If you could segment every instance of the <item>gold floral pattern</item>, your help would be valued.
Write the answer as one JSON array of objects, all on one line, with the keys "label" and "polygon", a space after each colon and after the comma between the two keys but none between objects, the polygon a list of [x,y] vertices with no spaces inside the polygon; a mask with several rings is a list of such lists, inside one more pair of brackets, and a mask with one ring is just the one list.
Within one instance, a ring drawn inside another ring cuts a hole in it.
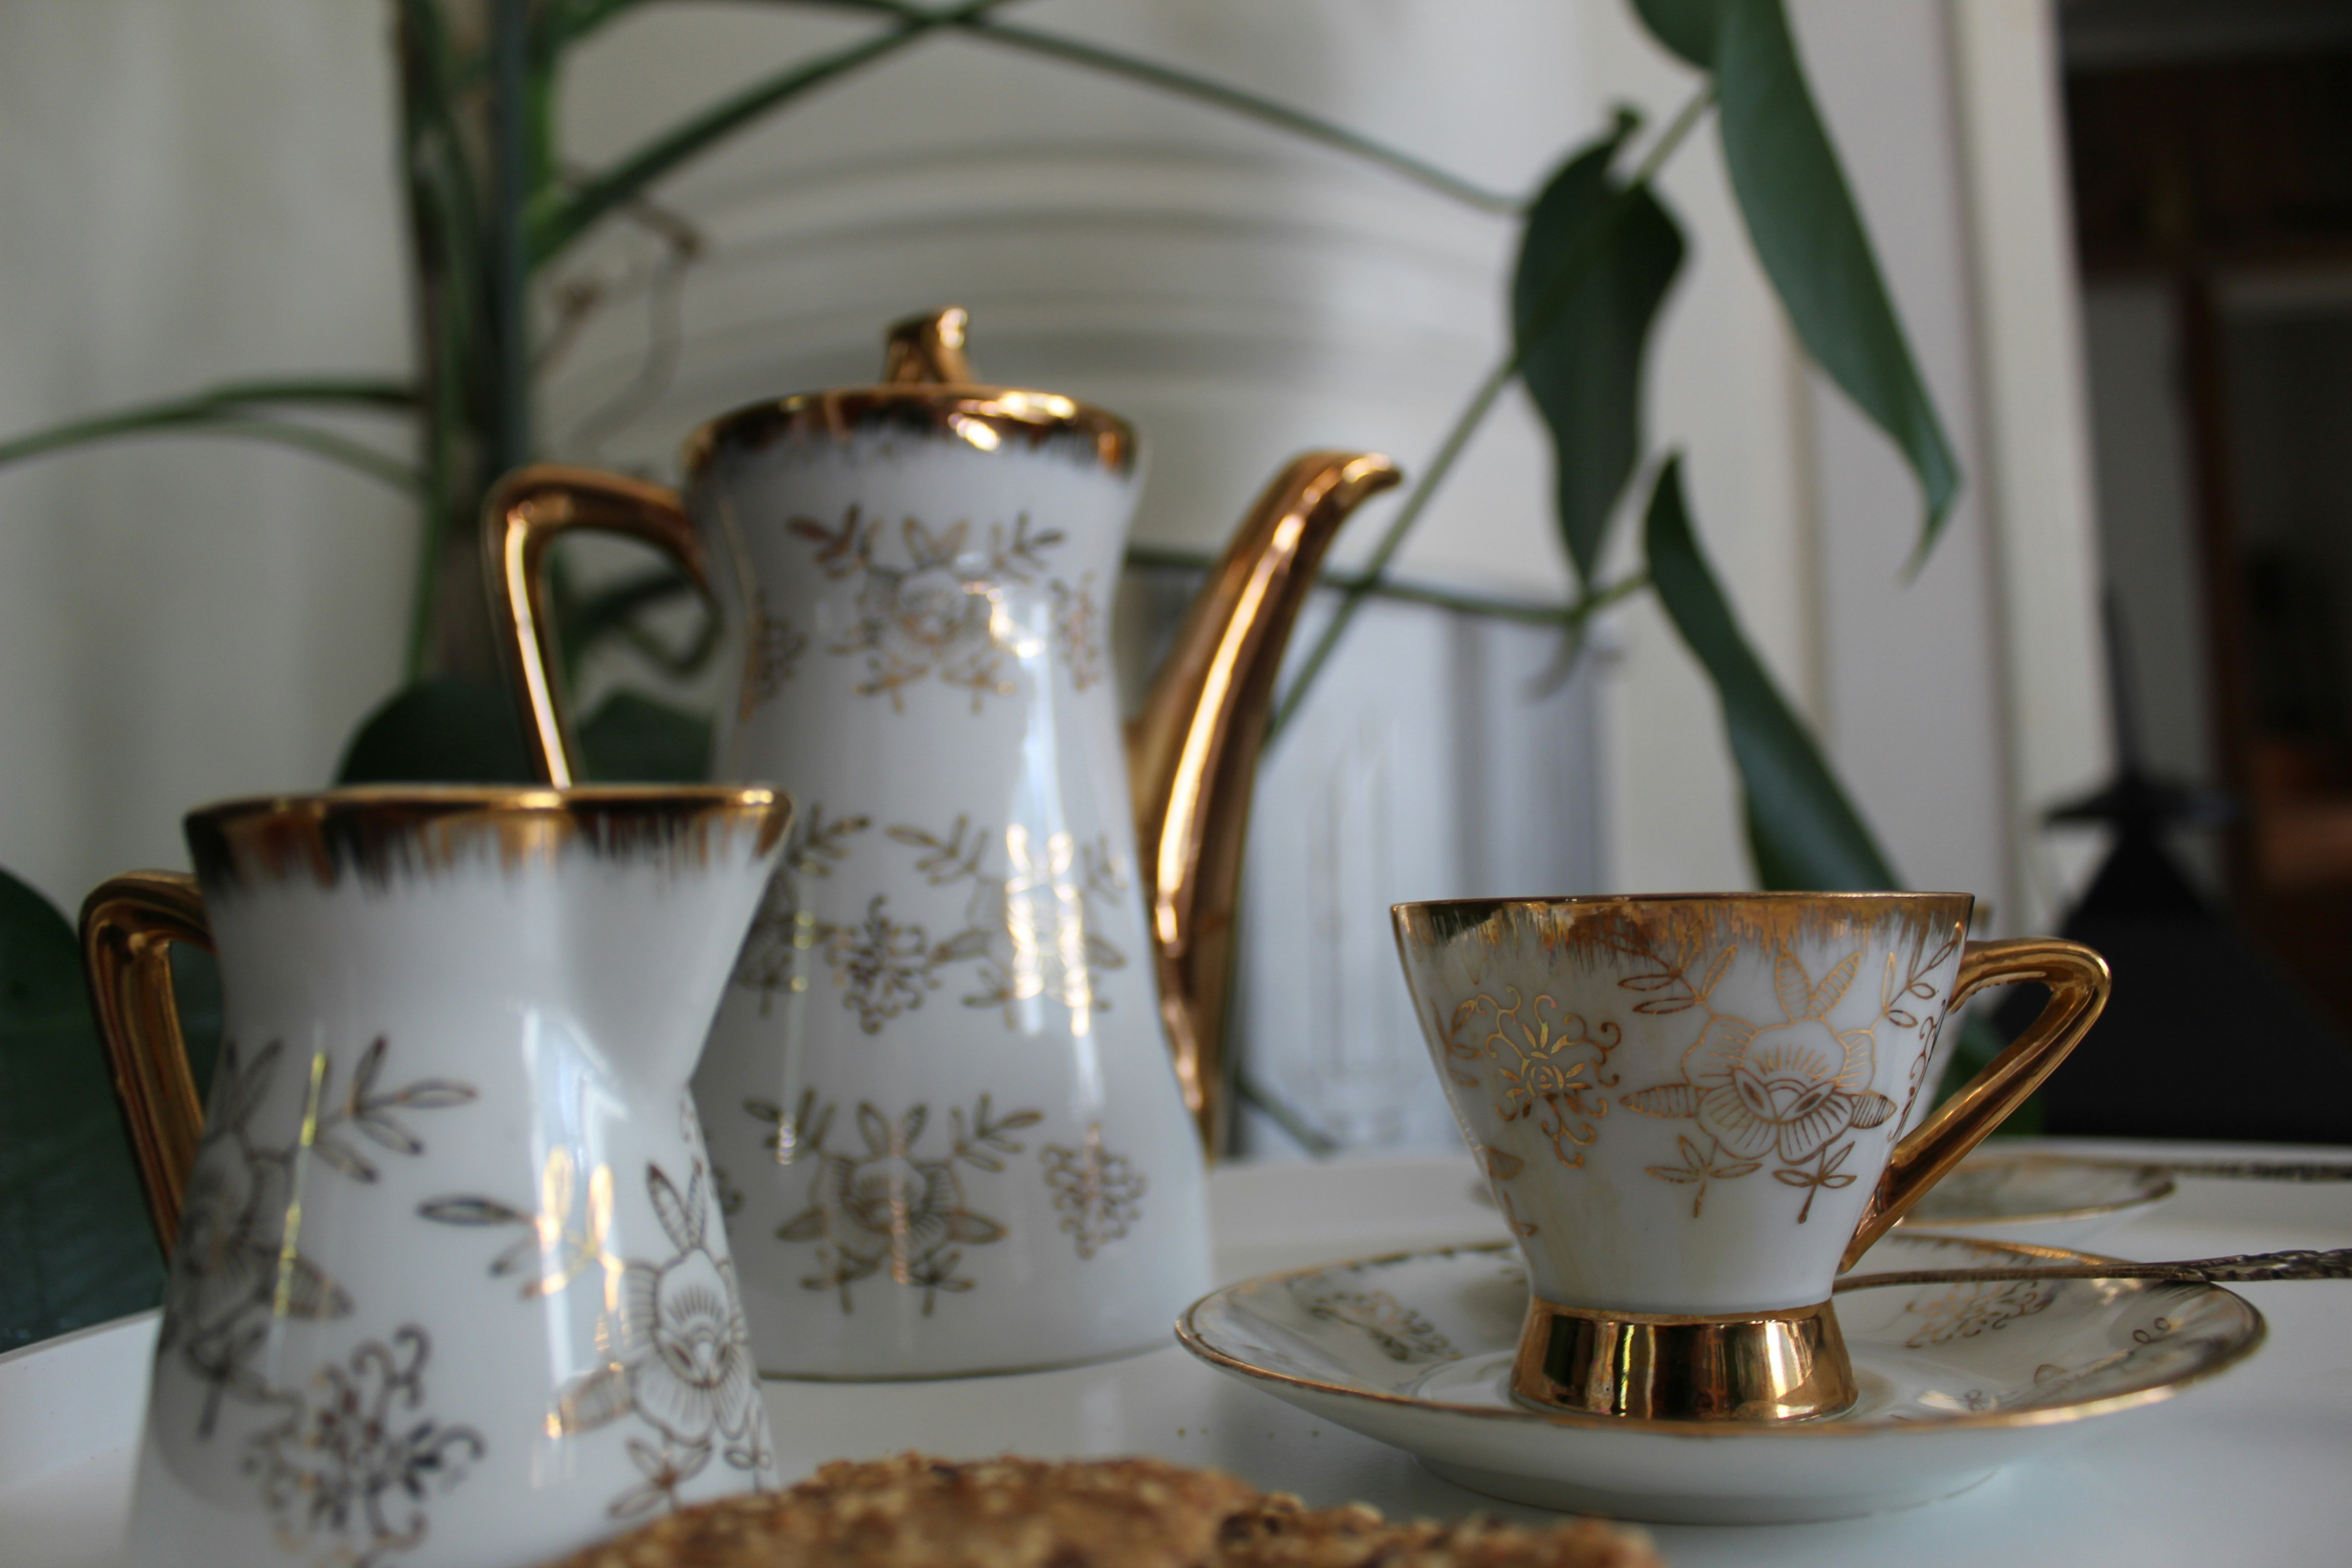
[{"label": "gold floral pattern", "polygon": [[1298,1304],[1311,1318],[1352,1327],[1369,1336],[1389,1359],[1401,1363],[1459,1360],[1461,1352],[1417,1310],[1400,1303],[1390,1292],[1378,1289],[1337,1289],[1327,1287],[1300,1296]]},{"label": "gold floral pattern", "polygon": [[1126,966],[1126,954],[1098,931],[1108,914],[1129,888],[1104,834],[1087,845],[1066,832],[1039,837],[1016,823],[1003,829],[1004,872],[989,869],[995,834],[960,816],[944,835],[905,824],[887,828],[887,838],[917,852],[914,866],[929,888],[968,888],[961,926],[937,940],[923,921],[900,918],[886,892],[873,895],[856,921],[822,921],[808,909],[804,879],[825,878],[850,858],[850,841],[872,825],[865,814],[827,819],[822,803],[812,804],[752,922],[732,974],[732,984],[760,993],[763,1016],[777,995],[806,991],[814,963],[821,962],[863,1031],[873,1036],[942,987],[951,965],[976,963],[976,987],[961,998],[967,1006],[998,1008],[1010,1029],[1022,1026],[1021,1005],[1042,997],[1071,1008],[1076,1033],[1087,1034],[1091,1015],[1110,1007],[1100,976]]},{"label": "gold floral pattern", "polygon": [[1907,1347],[1916,1349],[1996,1331],[2019,1319],[2041,1312],[2055,1299],[2055,1293],[2027,1280],[2005,1283],[1958,1283],[1934,1296],[1907,1301],[1905,1310],[1927,1321],[1904,1342]]},{"label": "gold floral pattern", "polygon": [[973,713],[982,712],[989,696],[1011,696],[1019,689],[1012,677],[1026,649],[1005,601],[1008,588],[1044,583],[1055,605],[1057,639],[1075,673],[1079,654],[1088,658],[1089,680],[1099,677],[1099,639],[1075,640],[1066,627],[1094,631],[1090,583],[1083,579],[1077,591],[1047,575],[1049,554],[1066,542],[1059,529],[1034,529],[1027,512],[988,527],[984,547],[968,520],[935,531],[913,516],[901,520],[897,552],[887,551],[885,524],[851,505],[836,529],[805,517],[791,521],[789,531],[814,545],[814,563],[829,579],[857,579],[855,624],[826,649],[833,655],[864,659],[865,676],[852,689],[860,696],[887,695],[895,711],[903,711],[907,688],[929,679],[970,691]]},{"label": "gold floral pattern", "polygon": [[714,1456],[728,1468],[750,1473],[763,1490],[776,1479],[758,1377],[731,1262],[714,1245],[723,1235],[719,1196],[700,1158],[694,1159],[683,1191],[656,1163],[646,1165],[646,1193],[671,1250],[657,1259],[620,1258],[608,1246],[614,1188],[610,1167],[598,1163],[579,1182],[574,1159],[560,1150],[545,1162],[541,1208],[527,1210],[484,1196],[439,1197],[419,1205],[420,1216],[445,1225],[472,1227],[520,1226],[526,1233],[488,1264],[491,1278],[506,1277],[539,1264],[519,1292],[525,1300],[556,1294],[587,1273],[608,1283],[596,1340],[605,1359],[561,1387],[547,1418],[551,1433],[583,1435],[630,1417],[639,1424],[625,1444],[642,1479],[609,1502],[607,1514],[618,1520],[679,1504],[678,1489],[708,1468]]},{"label": "gold floral pattern", "polygon": [[1094,575],[1089,572],[1075,589],[1057,580],[1049,584],[1055,639],[1075,689],[1082,692],[1106,678],[1107,668],[1104,652],[1105,620],[1094,594]]},{"label": "gold floral pattern", "polygon": [[1090,1124],[1079,1147],[1047,1144],[1041,1149],[1041,1157],[1061,1230],[1073,1237],[1079,1258],[1090,1260],[1100,1247],[1125,1237],[1140,1216],[1140,1202],[1150,1185],[1145,1176],[1133,1169],[1128,1157],[1104,1150],[1099,1121]]},{"label": "gold floral pattern", "polygon": [[347,1317],[355,1306],[349,1293],[300,1248],[289,1215],[294,1209],[297,1166],[307,1159],[355,1183],[373,1184],[379,1173],[365,1146],[402,1156],[420,1155],[426,1147],[400,1113],[461,1106],[478,1097],[473,1086],[445,1079],[419,1079],[394,1089],[380,1086],[389,1042],[381,1035],[359,1054],[348,1089],[337,1100],[331,1055],[320,1051],[310,1062],[301,1131],[287,1144],[264,1143],[251,1131],[252,1120],[271,1089],[285,1051],[276,1040],[247,1058],[236,1039],[225,1041],[215,1071],[210,1110],[198,1149],[167,1282],[158,1355],[175,1353],[207,1390],[198,1420],[198,1438],[212,1435],[223,1399],[267,1405],[289,1397],[268,1384],[255,1365],[272,1336],[272,1319],[322,1321]]},{"label": "gold floral pattern", "polygon": [[320,1568],[373,1568],[389,1553],[411,1551],[427,1539],[429,1497],[453,1489],[488,1452],[484,1437],[471,1427],[447,1425],[425,1413],[423,1371],[430,1352],[429,1335],[416,1324],[395,1329],[389,1343],[367,1342],[353,1351],[343,1364],[329,1364],[316,1375],[308,1396],[295,1395],[286,1420],[256,1438],[246,1466],[257,1479],[281,1548],[306,1555]]},{"label": "gold floral pattern", "polygon": [[1708,1000],[1738,949],[1722,948],[1696,983],[1688,978],[1696,954],[1662,955],[1645,945],[1632,950],[1659,965],[1620,980],[1621,987],[1648,993],[1636,1011],[1667,1012],[1699,1006],[1709,1015],[1698,1038],[1684,1055],[1684,1079],[1623,1094],[1620,1103],[1646,1116],[1696,1121],[1706,1144],[1686,1136],[1678,1140],[1683,1163],[1646,1168],[1658,1180],[1696,1186],[1692,1216],[1699,1217],[1709,1183],[1743,1178],[1770,1163],[1775,1180],[1805,1192],[1796,1222],[1806,1223],[1817,1193],[1853,1185],[1858,1176],[1843,1168],[1854,1149],[1849,1131],[1880,1126],[1896,1112],[1895,1101],[1869,1089],[1877,1066],[1872,1029],[1835,1030],[1826,1017],[1843,997],[1861,966],[1859,951],[1832,964],[1817,984],[1790,948],[1783,944],[1774,959],[1774,989],[1784,1018],[1763,1026],[1713,1008]]},{"label": "gold floral pattern", "polygon": [[[1491,1062],[1499,1100],[1496,1113],[1506,1123],[1529,1119],[1565,1168],[1581,1168],[1585,1151],[1598,1137],[1596,1124],[1607,1115],[1609,1101],[1598,1090],[1616,1086],[1620,1079],[1606,1070],[1609,1058],[1622,1041],[1619,1026],[1605,1021],[1594,1027],[1579,1015],[1563,1013],[1549,994],[1526,999],[1517,988],[1505,987],[1507,1005],[1486,993],[1457,1005],[1445,1035],[1450,1060]],[[1480,1080],[1466,1068],[1448,1068],[1454,1080],[1469,1088]]]},{"label": "gold floral pattern", "polygon": [[1039,838],[1016,823],[1002,831],[1008,871],[1001,877],[984,870],[991,835],[960,816],[945,837],[905,825],[886,830],[892,840],[920,851],[915,866],[931,887],[971,886],[962,928],[931,946],[929,964],[933,969],[956,962],[977,961],[979,989],[962,997],[967,1006],[1000,1008],[1008,1028],[1019,1026],[1018,1005],[1039,996],[1059,1001],[1071,1010],[1076,1033],[1086,1033],[1087,1016],[1110,1005],[1100,986],[1100,973],[1125,967],[1125,953],[1099,933],[1103,905],[1115,903],[1129,889],[1104,835],[1083,846],[1066,831]]},{"label": "gold floral pattern", "polygon": [[460,1107],[479,1098],[473,1085],[434,1078],[385,1086],[389,1040],[380,1035],[360,1052],[340,1093],[333,1054],[319,1050],[309,1061],[298,1131],[285,1143],[260,1139],[252,1127],[288,1054],[277,1040],[247,1057],[235,1038],[223,1043],[167,1281],[158,1357],[174,1357],[205,1388],[194,1435],[199,1443],[214,1438],[225,1401],[276,1413],[241,1457],[286,1549],[326,1568],[368,1568],[425,1541],[430,1497],[457,1486],[487,1450],[479,1433],[424,1413],[426,1330],[411,1322],[320,1369],[305,1384],[275,1383],[263,1367],[282,1320],[322,1321],[350,1318],[359,1309],[352,1295],[299,1247],[299,1201],[308,1167],[363,1186],[378,1182],[384,1155],[415,1157],[427,1147],[408,1121],[415,1112]]},{"label": "gold floral pattern", "polygon": [[758,709],[772,699],[793,675],[798,659],[807,647],[807,638],[787,618],[772,611],[764,590],[755,590],[745,649],[745,665],[740,703],[739,719],[748,721]]},{"label": "gold floral pattern", "polygon": [[804,816],[794,823],[785,853],[761,900],[731,975],[731,984],[760,994],[761,1016],[768,1016],[776,996],[807,991],[813,952],[829,931],[804,906],[802,891],[803,879],[824,879],[850,855],[850,839],[870,827],[871,817],[856,815],[827,820],[823,802],[811,802]]},{"label": "gold floral pattern", "polygon": [[939,1295],[970,1291],[976,1282],[958,1271],[967,1247],[992,1244],[1008,1235],[1005,1225],[971,1207],[961,1168],[1001,1174],[1008,1156],[1024,1152],[1025,1145],[1010,1135],[1044,1120],[1034,1109],[997,1115],[988,1095],[982,1095],[969,1116],[960,1108],[950,1109],[947,1148],[929,1156],[919,1151],[930,1121],[928,1105],[917,1103],[894,1121],[869,1101],[858,1104],[855,1118],[860,1147],[828,1148],[836,1108],[808,1090],[790,1115],[771,1102],[746,1101],[747,1112],[778,1129],[767,1141],[782,1164],[814,1160],[807,1206],[782,1224],[775,1233],[782,1241],[815,1245],[817,1271],[801,1281],[807,1289],[835,1291],[845,1314],[855,1311],[853,1287],[860,1280],[877,1278],[922,1293],[922,1314],[932,1316]]}]

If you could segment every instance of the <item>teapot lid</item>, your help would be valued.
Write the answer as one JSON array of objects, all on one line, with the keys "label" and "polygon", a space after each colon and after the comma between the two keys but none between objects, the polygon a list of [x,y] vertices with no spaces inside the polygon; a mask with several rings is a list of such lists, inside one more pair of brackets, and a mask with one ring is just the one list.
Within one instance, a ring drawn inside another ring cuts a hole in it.
[{"label": "teapot lid", "polygon": [[688,479],[697,478],[723,453],[757,451],[785,438],[840,440],[880,429],[956,440],[987,453],[1017,448],[1060,453],[1126,479],[1134,469],[1139,444],[1132,427],[1116,415],[1058,395],[979,384],[963,350],[970,314],[961,307],[950,306],[896,322],[887,332],[883,384],[806,393],[742,406],[703,426],[687,438],[681,464]]}]

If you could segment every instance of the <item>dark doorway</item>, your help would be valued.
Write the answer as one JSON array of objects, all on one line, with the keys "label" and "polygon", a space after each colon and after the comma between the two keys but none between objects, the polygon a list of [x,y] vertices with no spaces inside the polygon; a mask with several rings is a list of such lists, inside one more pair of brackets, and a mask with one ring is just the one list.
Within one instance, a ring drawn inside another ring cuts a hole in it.
[{"label": "dark doorway", "polygon": [[2340,0],[2075,0],[2064,6],[2068,119],[2102,492],[2101,538],[2123,621],[2152,770],[2231,796],[2240,807],[2230,826],[2172,846],[2196,883],[2242,926],[2318,1012],[2352,1038],[2352,5]]}]

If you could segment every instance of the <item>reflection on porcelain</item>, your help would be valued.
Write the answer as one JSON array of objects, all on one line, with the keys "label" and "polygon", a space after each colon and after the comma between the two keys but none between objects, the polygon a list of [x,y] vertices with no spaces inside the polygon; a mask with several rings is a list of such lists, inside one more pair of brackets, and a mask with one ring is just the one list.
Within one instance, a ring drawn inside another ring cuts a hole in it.
[{"label": "reflection on porcelain", "polygon": [[523,469],[491,503],[512,647],[547,776],[566,777],[565,726],[538,641],[534,555],[562,529],[606,526],[658,541],[709,586],[739,649],[715,761],[719,777],[774,780],[805,810],[737,960],[695,1089],[722,1179],[740,1199],[728,1217],[761,1370],[836,1378],[945,1374],[1062,1364],[1153,1348],[1209,1278],[1202,1130],[1215,1133],[1224,981],[1246,793],[1282,643],[1330,536],[1354,503],[1394,479],[1385,460],[1348,453],[1303,458],[1261,500],[1126,747],[1106,661],[1104,616],[1138,482],[1134,436],[1116,418],[1059,396],[971,385],[956,310],[903,325],[892,338],[890,384],[784,399],[718,420],[688,443],[687,497],[575,469]]},{"label": "reflection on porcelain", "polygon": [[[736,940],[781,852],[789,806],[768,791],[365,791],[214,807],[189,819],[203,892],[160,873],[117,879],[93,893],[83,924],[111,1050],[173,1068],[153,931],[215,944],[224,973],[225,1036],[183,1201],[152,1194],[174,1242],[131,1519],[132,1564],[530,1564],[590,1542],[649,1511],[774,1483],[771,1445],[709,1166],[686,1089]],[[191,1089],[186,1104],[134,1104],[133,1118],[197,1124]]]},{"label": "reflection on porcelain", "polygon": [[[1205,1297],[1179,1320],[1179,1339],[1203,1362],[1319,1417],[1409,1450],[1434,1473],[1483,1493],[1538,1506],[1668,1523],[1748,1523],[1834,1519],[1907,1507],[1957,1493],[2084,1430],[2087,1421],[2151,1405],[2242,1361],[2262,1342],[2265,1325],[2252,1306],[2221,1288],[2105,1279],[1880,1288],[1844,1292],[1836,1299],[1861,1394],[1852,1409],[1822,1420],[1772,1425],[1649,1420],[1525,1408],[1508,1384],[1528,1296],[1526,1270],[1506,1243],[1324,1266],[1248,1280]],[[2083,1260],[2062,1250],[1897,1232],[1866,1255],[1864,1271]]]},{"label": "reflection on porcelain", "polygon": [[1962,1163],[1921,1199],[1903,1223],[1942,1233],[2007,1238],[2049,1246],[2079,1247],[2121,1223],[2151,1214],[2175,1193],[2175,1180],[2165,1167],[2040,1153],[1991,1153],[1980,1152]]},{"label": "reflection on porcelain", "polygon": [[[1967,895],[1794,894],[1455,901],[1395,907],[1400,953],[1442,1082],[1528,1262],[1534,1289],[1515,1387],[1530,1403],[1635,1415],[1770,1421],[1820,1418],[1856,1397],[1827,1300],[1843,1259],[1874,1238],[2054,1067],[2095,1016],[2105,993],[2105,968],[2089,950],[2052,940],[1966,944]],[[1898,1142],[1924,1088],[1938,1024],[1972,990],[2022,979],[2052,979],[2053,998],[2042,1021],[1975,1084]]]}]

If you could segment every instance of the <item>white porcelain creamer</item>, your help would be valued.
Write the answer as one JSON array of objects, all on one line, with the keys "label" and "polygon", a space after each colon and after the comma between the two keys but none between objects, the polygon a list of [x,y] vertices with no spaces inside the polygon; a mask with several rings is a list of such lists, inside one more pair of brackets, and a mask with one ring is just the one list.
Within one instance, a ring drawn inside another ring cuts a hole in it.
[{"label": "white porcelain creamer", "polygon": [[[186,826],[199,879],[146,872],[103,883],[86,904],[82,925],[95,995],[170,1267],[131,1512],[128,1560],[138,1568],[227,1568],[395,1562],[419,1568],[528,1568],[680,1504],[773,1484],[772,1445],[711,1172],[687,1089],[729,962],[783,846],[791,807],[769,790],[397,789],[231,803],[192,814]],[[214,945],[222,965],[226,1032],[201,1120],[171,1006],[165,946],[182,939]]]}]

